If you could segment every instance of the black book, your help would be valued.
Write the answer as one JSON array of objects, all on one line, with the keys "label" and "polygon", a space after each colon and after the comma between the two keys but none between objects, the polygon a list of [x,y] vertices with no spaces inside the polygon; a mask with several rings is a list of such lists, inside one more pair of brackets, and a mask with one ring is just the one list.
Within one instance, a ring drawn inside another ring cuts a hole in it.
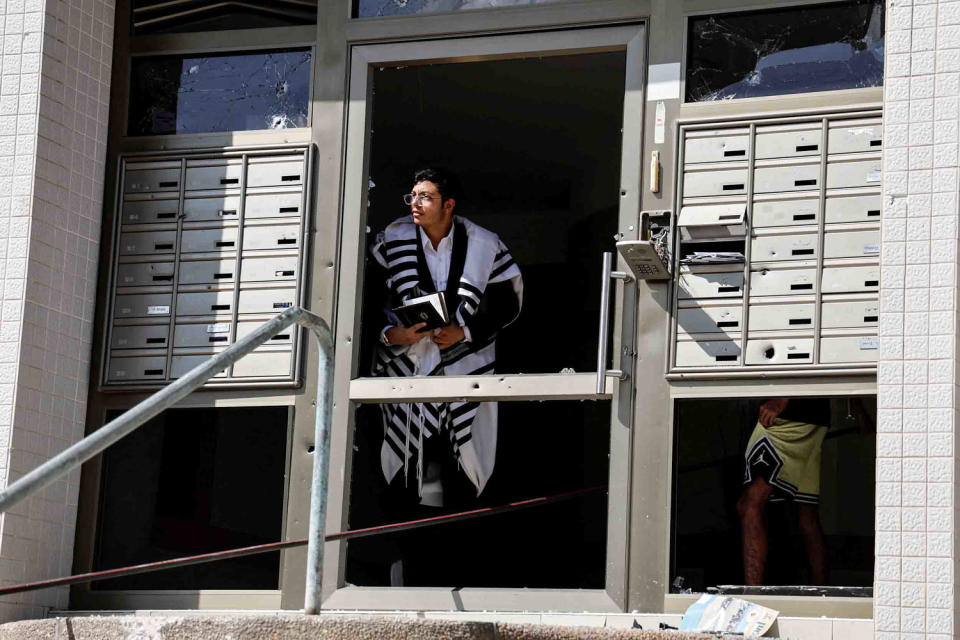
[{"label": "black book", "polygon": [[401,306],[392,310],[398,317],[400,322],[405,328],[424,322],[428,324],[420,331],[425,331],[448,325],[449,320],[443,292],[437,292],[411,299]]}]

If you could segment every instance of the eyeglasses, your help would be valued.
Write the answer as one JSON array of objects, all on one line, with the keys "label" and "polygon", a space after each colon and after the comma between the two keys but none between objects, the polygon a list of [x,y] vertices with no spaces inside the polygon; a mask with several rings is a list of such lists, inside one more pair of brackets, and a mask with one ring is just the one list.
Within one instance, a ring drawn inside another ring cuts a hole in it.
[{"label": "eyeglasses", "polygon": [[411,193],[402,195],[403,202],[407,205],[412,205],[415,200],[419,201],[420,204],[428,204],[434,200],[441,200],[440,196],[431,195],[422,193],[418,194]]}]

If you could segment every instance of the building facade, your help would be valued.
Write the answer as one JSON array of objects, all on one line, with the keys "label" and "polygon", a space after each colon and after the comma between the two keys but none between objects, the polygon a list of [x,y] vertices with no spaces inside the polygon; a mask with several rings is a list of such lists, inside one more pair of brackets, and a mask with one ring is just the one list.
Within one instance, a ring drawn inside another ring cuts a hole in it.
[{"label": "building facade", "polygon": [[[448,506],[451,510],[596,489],[550,506],[418,532],[327,543],[323,607],[353,610],[642,613],[680,613],[706,589],[735,590],[744,583],[744,548],[756,542],[744,504],[744,460],[780,459],[771,483],[782,500],[764,506],[765,587],[743,596],[792,616],[853,620],[849,637],[955,637],[955,393],[960,55],[960,2],[696,0],[251,2],[214,8],[200,2],[6,0],[4,11],[0,128],[3,305],[0,317],[3,479],[10,482],[292,305],[303,305],[331,322],[336,344],[328,528],[331,533],[417,517],[415,458],[388,485],[381,468],[381,447],[410,448],[435,402],[498,402],[496,469],[479,497]],[[101,457],[2,516],[0,579],[9,584],[306,536],[318,354],[307,335],[282,334]],[[524,274],[524,311],[498,335],[497,375],[397,378],[371,376],[384,318],[384,274],[369,254],[381,230],[409,210],[401,201],[416,169],[433,163],[457,170],[467,190],[456,211],[498,234]],[[45,616],[51,609],[298,609],[303,598],[303,548],[275,554],[6,597],[0,604],[6,620]],[[818,426],[802,477],[789,475],[782,448],[758,449],[752,435],[762,405],[787,398],[782,418]],[[419,424],[383,424],[381,407],[404,404]],[[610,252],[614,274],[601,271]]]}]

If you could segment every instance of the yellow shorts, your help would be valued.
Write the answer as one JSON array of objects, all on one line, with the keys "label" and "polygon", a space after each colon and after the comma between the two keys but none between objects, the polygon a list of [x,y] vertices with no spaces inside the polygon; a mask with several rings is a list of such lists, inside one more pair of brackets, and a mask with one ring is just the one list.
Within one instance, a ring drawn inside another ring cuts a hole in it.
[{"label": "yellow shorts", "polygon": [[819,500],[820,485],[821,446],[827,430],[826,426],[784,420],[777,418],[770,427],[765,427],[758,422],[748,442],[745,454],[744,484],[749,484],[755,477],[763,477],[774,489],[770,499],[774,501],[789,499],[801,503],[817,504]]}]

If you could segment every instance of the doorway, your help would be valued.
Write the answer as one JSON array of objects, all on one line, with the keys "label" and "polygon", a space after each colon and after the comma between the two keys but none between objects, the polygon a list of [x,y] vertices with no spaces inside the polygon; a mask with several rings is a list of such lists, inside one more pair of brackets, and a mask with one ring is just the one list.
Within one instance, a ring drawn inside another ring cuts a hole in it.
[{"label": "doorway", "polygon": [[[509,249],[524,276],[523,308],[517,320],[497,336],[497,373],[587,372],[596,365],[595,327],[599,311],[598,260],[618,229],[620,149],[626,52],[621,51],[381,69],[374,70],[366,248],[372,245],[378,232],[409,210],[400,197],[411,190],[413,172],[426,166],[441,165],[459,174],[466,194],[456,204],[456,213],[496,233]],[[369,538],[348,544],[346,582],[368,586],[564,588],[603,588],[606,536],[606,495],[599,493],[548,507],[427,530]],[[608,473],[610,402],[500,402],[496,467],[488,486],[470,506],[491,506],[605,484]],[[355,423],[349,526],[359,528],[414,517],[392,508],[400,478],[388,487],[380,470],[380,447],[384,437],[379,406],[358,404]],[[367,252],[361,321],[359,373],[368,375],[384,319],[386,275]],[[453,563],[423,561],[450,535],[461,549],[473,549]],[[503,540],[494,550],[483,541]],[[406,564],[402,578],[397,575],[398,562]]]},{"label": "doorway", "polygon": [[[335,424],[348,424],[332,454],[345,471],[339,529],[357,528],[418,517],[397,513],[380,464],[385,429],[378,410],[382,404],[496,402],[498,415],[494,471],[479,497],[468,495],[470,509],[595,487],[600,491],[534,510],[435,528],[436,534],[369,538],[338,545],[340,565],[324,577],[335,590],[325,606],[352,608],[375,598],[379,607],[416,608],[449,588],[452,605],[460,608],[622,610],[625,605],[632,378],[605,377],[601,372],[625,365],[620,346],[633,341],[632,305],[619,303],[629,287],[613,287],[615,294],[601,301],[603,254],[614,250],[615,238],[638,222],[644,33],[641,25],[601,29],[357,47],[353,50],[337,331],[354,348],[338,351],[337,384],[352,402],[335,408]],[[497,333],[495,375],[387,378],[371,376],[371,364],[385,321],[385,275],[370,254],[380,230],[410,212],[400,197],[411,191],[413,172],[431,164],[455,171],[465,186],[454,213],[497,234],[519,266],[523,279],[523,307],[517,320]],[[609,332],[598,341],[602,310],[613,314]],[[401,580],[390,566],[405,560]],[[577,605],[562,593],[578,594]]]}]

